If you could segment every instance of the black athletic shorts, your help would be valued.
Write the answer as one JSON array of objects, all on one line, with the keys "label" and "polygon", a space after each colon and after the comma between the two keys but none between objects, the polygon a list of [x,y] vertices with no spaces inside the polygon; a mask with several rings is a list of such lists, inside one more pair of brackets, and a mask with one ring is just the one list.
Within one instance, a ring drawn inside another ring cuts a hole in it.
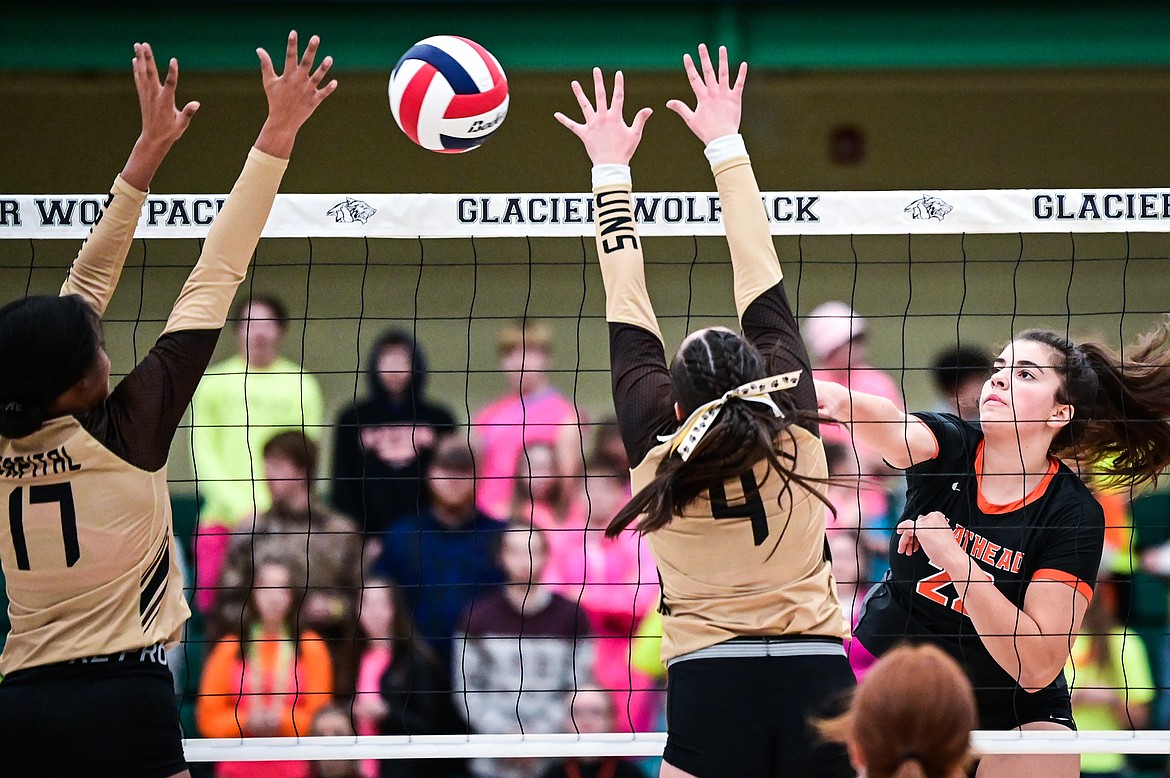
[{"label": "black athletic shorts", "polygon": [[[854,674],[843,652],[839,655],[788,655],[691,658],[669,664],[667,692],[667,740],[664,761],[699,778],[854,777],[845,747],[822,741],[809,719],[827,717],[843,712],[848,703],[848,693],[855,685]],[[751,638],[741,638],[718,645],[722,647],[738,646]]]},{"label": "black athletic shorts", "polygon": [[138,652],[61,663],[15,671],[0,681],[0,774],[14,778],[59,778],[83,776],[95,778],[166,778],[186,770],[174,683],[161,646]]},{"label": "black athletic shorts", "polygon": [[1004,731],[1018,728],[1024,724],[1040,722],[1055,723],[1075,731],[1076,727],[1073,719],[1070,693],[1062,673],[1053,684],[1034,693],[1029,693],[1018,686],[999,688],[982,687],[976,686],[975,691],[979,714],[979,730]]}]

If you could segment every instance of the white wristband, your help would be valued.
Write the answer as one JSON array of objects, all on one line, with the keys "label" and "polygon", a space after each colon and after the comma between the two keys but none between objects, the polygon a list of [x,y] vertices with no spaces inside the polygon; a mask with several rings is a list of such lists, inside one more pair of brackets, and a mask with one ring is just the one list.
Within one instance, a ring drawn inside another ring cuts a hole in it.
[{"label": "white wristband", "polygon": [[742,135],[736,133],[719,137],[711,141],[706,147],[704,152],[712,167],[733,158],[748,155]]},{"label": "white wristband", "polygon": [[621,185],[632,186],[631,166],[613,163],[593,165],[592,170],[592,185],[594,189],[606,186]]}]

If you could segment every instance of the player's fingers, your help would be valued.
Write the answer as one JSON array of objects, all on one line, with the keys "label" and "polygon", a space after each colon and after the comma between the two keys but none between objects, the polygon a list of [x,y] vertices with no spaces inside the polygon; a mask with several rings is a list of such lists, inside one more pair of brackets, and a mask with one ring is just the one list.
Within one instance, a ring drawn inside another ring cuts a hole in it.
[{"label": "player's fingers", "polygon": [[316,90],[315,94],[318,104],[335,91],[338,86],[338,81],[334,78],[324,86]]},{"label": "player's fingers", "polygon": [[615,71],[613,93],[611,107],[620,115],[623,106],[624,98],[624,78],[621,70]]},{"label": "player's fingers", "polygon": [[730,86],[729,77],[729,73],[728,58],[726,46],[719,46],[718,65],[718,79],[721,86]]},{"label": "player's fingers", "polygon": [[702,81],[692,59],[690,54],[686,53],[683,58],[684,68],[690,84],[695,95],[699,96],[702,85]]},{"label": "player's fingers", "polygon": [[700,44],[698,48],[704,81],[709,86],[716,82],[716,78],[714,70],[708,50],[705,44]]},{"label": "player's fingers", "polygon": [[275,77],[274,65],[271,57],[265,49],[261,47],[255,50],[260,60],[262,75],[266,78],[270,78]]},{"label": "player's fingers", "polygon": [[564,114],[560,112],[555,112],[554,117],[557,121],[576,135],[580,137],[585,126],[570,119]]},{"label": "player's fingers", "polygon": [[145,68],[144,57],[140,43],[134,43],[134,56],[132,60],[132,71],[135,81],[137,87],[141,88],[145,80]]},{"label": "player's fingers", "polygon": [[674,99],[667,102],[667,108],[675,112],[689,125],[694,115],[693,110],[680,100]]},{"label": "player's fingers", "polygon": [[579,82],[575,80],[571,82],[571,87],[583,112],[585,119],[589,120],[594,113],[593,108],[585,94],[583,88]]},{"label": "player's fingers", "polygon": [[200,107],[200,103],[197,101],[188,102],[181,111],[181,115],[185,117],[188,122]]},{"label": "player's fingers", "polygon": [[306,69],[310,69],[313,65],[320,42],[320,38],[316,35],[312,35],[309,40],[305,51],[300,61],[300,66]]},{"label": "player's fingers", "polygon": [[737,94],[742,94],[746,80],[747,71],[748,67],[747,62],[741,62],[734,85],[731,89]]},{"label": "player's fingers", "polygon": [[297,66],[298,40],[296,30],[290,31],[286,46],[284,67],[281,74],[286,73]]},{"label": "player's fingers", "polygon": [[604,79],[601,69],[596,66],[593,71],[596,110],[601,113],[607,109],[607,100]]},{"label": "player's fingers", "polygon": [[633,120],[632,125],[632,130],[639,136],[641,135],[645,125],[653,112],[651,108],[646,107],[638,111]]},{"label": "player's fingers", "polygon": [[334,61],[331,56],[326,56],[314,72],[310,75],[310,81],[315,85],[320,83],[326,76]]},{"label": "player's fingers", "polygon": [[141,49],[143,60],[145,75],[149,78],[153,78],[157,83],[158,77],[157,65],[155,61],[151,45],[143,41]]},{"label": "player's fingers", "polygon": [[177,87],[178,76],[179,68],[177,58],[171,58],[168,65],[168,69],[164,84],[164,88],[173,92]]}]

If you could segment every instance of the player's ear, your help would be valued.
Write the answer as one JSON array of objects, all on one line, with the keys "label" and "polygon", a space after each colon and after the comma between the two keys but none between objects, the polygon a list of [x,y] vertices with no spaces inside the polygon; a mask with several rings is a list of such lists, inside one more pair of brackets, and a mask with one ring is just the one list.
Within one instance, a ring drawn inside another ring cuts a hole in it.
[{"label": "player's ear", "polygon": [[1072,405],[1068,404],[1055,405],[1048,421],[1049,425],[1055,428],[1061,428],[1068,424],[1072,419],[1074,415],[1074,409]]}]

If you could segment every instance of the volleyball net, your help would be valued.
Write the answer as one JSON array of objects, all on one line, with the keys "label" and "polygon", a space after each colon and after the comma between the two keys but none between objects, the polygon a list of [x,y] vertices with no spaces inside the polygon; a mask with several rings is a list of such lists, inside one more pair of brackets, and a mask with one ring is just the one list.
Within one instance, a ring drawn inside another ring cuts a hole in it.
[{"label": "volleyball net", "polygon": [[[587,507],[597,502],[587,470],[612,415],[603,286],[593,246],[593,201],[589,194],[366,194],[279,194],[239,297],[276,296],[289,308],[282,353],[319,382],[323,408],[300,425],[321,447],[316,494],[330,500],[338,414],[368,395],[370,350],[388,330],[406,333],[427,355],[426,397],[452,410],[462,438],[476,445],[479,413],[508,389],[508,368],[500,360],[501,332],[521,322],[544,326],[550,360],[540,371],[577,412],[573,471],[540,475],[524,446],[525,473],[502,467],[509,484],[555,477],[580,482]],[[863,321],[870,367],[888,375],[909,410],[942,408],[935,383],[938,354],[966,345],[992,351],[1022,329],[1038,327],[1122,346],[1161,321],[1170,298],[1170,190],[996,190],[992,191],[766,192],[763,197],[790,297],[803,326],[818,326],[808,315],[823,301],[842,301]],[[305,725],[296,738],[202,736],[193,712],[206,659],[216,645],[193,594],[196,617],[176,658],[191,761],[477,757],[656,756],[662,748],[662,678],[632,670],[643,618],[652,611],[658,580],[640,571],[629,580],[558,581],[577,609],[590,608],[588,586],[632,591],[618,639],[618,690],[596,679],[616,675],[578,667],[571,684],[533,690],[545,706],[526,711],[524,678],[539,678],[548,656],[537,637],[519,634],[517,689],[501,681],[476,688],[455,678],[464,695],[503,695],[504,725],[472,735],[309,735]],[[1161,493],[1124,495],[1108,536],[1102,577],[1119,584],[1111,601],[1128,656],[1117,676],[1093,676],[1146,718],[1137,731],[977,733],[975,746],[984,753],[1170,754],[1165,714],[1166,571],[1144,569],[1143,554],[1170,541]],[[635,193],[650,293],[669,349],[697,327],[721,324],[738,329],[718,197],[710,192]],[[151,195],[104,327],[115,378],[128,372],[152,345],[223,201],[224,195]],[[27,293],[56,293],[78,246],[102,211],[102,195],[4,195],[0,197],[0,284],[6,300]],[[881,546],[890,528],[864,515],[850,538],[855,573],[840,590],[848,614],[881,572]],[[190,415],[175,443],[169,468],[175,500],[206,506],[210,484],[191,448],[200,420]],[[610,731],[591,731],[570,709],[578,690],[597,686],[618,694]],[[328,695],[353,713],[361,592],[351,591],[343,661],[347,693]],[[199,579],[193,527],[176,528],[191,563],[190,588]],[[885,485],[885,513],[897,510],[898,482]],[[443,583],[415,583],[408,600],[442,589]],[[237,347],[226,330],[215,359],[228,358]],[[636,715],[631,706],[640,692],[653,712]],[[251,483],[264,477],[253,469],[227,479]],[[860,514],[869,510],[863,488],[854,496]]]}]

